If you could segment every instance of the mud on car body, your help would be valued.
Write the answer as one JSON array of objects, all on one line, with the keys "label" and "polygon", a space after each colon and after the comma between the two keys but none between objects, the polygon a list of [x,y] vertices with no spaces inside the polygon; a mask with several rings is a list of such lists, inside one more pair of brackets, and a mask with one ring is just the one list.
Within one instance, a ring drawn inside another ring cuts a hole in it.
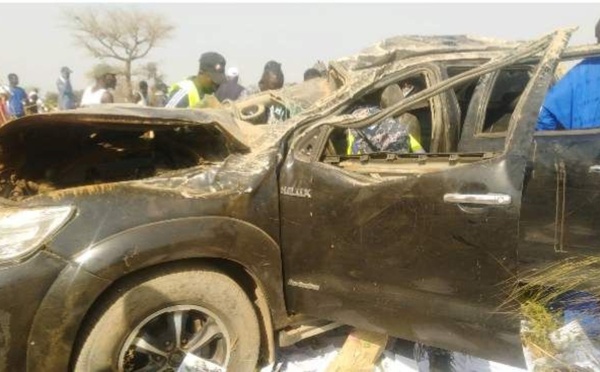
[{"label": "mud on car body", "polygon": [[[248,112],[241,105],[224,110],[176,110],[111,106],[26,117],[0,127],[0,191],[3,197],[0,219],[0,341],[0,368],[6,370],[123,370],[177,368],[190,354],[207,369],[245,371],[273,361],[275,347],[303,338],[292,331],[301,325],[337,322],[516,364],[521,363],[517,318],[495,311],[503,300],[498,285],[517,274],[519,267],[579,253],[575,248],[566,253],[530,244],[517,233],[532,199],[529,186],[536,182],[531,170],[535,120],[559,58],[594,53],[593,48],[564,50],[571,32],[562,30],[530,43],[513,45],[481,43],[460,39],[452,46],[443,38],[397,39],[361,56],[334,62],[327,81],[311,83],[332,88],[282,125],[256,126],[242,120],[244,114],[260,112],[263,100]],[[364,127],[407,112],[417,115],[426,154],[375,153],[348,156],[344,151],[346,129]],[[424,90],[371,116],[361,119],[347,114],[356,105],[375,100],[383,87],[415,76],[424,82]],[[488,144],[469,128],[481,128],[492,115],[493,128],[507,127]],[[520,259],[535,256],[536,262]]]}]

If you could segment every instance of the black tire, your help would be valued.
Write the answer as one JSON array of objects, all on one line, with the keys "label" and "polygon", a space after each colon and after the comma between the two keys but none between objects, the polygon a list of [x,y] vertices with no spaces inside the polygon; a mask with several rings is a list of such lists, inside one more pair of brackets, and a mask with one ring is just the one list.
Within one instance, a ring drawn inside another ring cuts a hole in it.
[{"label": "black tire", "polygon": [[237,283],[225,274],[210,268],[196,269],[198,268],[183,269],[179,268],[148,275],[113,291],[96,310],[83,334],[81,345],[72,365],[76,372],[101,371],[117,371],[120,355],[126,339],[148,316],[171,306],[182,305],[200,306],[211,311],[219,318],[230,338],[228,371],[252,371],[256,369],[260,345],[259,323],[251,301]]}]

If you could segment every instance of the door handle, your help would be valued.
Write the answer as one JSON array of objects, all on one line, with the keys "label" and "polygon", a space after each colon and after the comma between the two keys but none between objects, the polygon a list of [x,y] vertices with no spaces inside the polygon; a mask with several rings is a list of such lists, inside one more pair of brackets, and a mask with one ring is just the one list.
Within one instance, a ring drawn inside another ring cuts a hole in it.
[{"label": "door handle", "polygon": [[512,200],[511,195],[493,193],[481,194],[472,194],[450,193],[446,193],[443,198],[444,202],[448,203],[463,204],[493,205],[507,205],[511,204]]},{"label": "door handle", "polygon": [[589,173],[600,173],[600,165],[593,165],[589,167]]}]

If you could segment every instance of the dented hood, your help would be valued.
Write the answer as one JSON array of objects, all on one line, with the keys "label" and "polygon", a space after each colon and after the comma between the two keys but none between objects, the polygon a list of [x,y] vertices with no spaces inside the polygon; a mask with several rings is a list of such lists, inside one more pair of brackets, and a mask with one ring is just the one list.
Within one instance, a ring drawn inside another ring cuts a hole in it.
[{"label": "dented hood", "polygon": [[107,104],[72,110],[26,116],[8,123],[0,128],[0,141],[24,130],[41,126],[46,126],[55,124],[81,126],[91,126],[102,128],[122,126],[122,130],[127,130],[126,126],[130,126],[137,131],[141,128],[149,130],[162,126],[177,125],[209,125],[218,129],[230,142],[234,149],[241,151],[250,151],[250,144],[253,138],[260,134],[261,129],[245,122],[235,119],[229,111],[220,109],[173,109],[145,107],[129,104]]}]

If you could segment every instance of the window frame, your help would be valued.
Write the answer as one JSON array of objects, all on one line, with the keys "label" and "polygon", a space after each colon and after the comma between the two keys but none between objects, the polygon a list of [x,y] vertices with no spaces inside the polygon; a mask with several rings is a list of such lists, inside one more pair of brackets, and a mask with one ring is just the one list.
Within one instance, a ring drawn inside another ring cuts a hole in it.
[{"label": "window frame", "polygon": [[[541,73],[538,69],[542,60],[538,60],[537,55],[547,56],[551,52],[550,48],[560,44],[560,37],[566,38],[570,37],[571,30],[558,30],[526,45],[518,51],[509,51],[473,69],[449,79],[443,79],[443,69],[441,65],[429,63],[419,66],[411,66],[404,70],[388,74],[368,87],[357,93],[363,96],[372,92],[379,87],[383,87],[417,72],[427,65],[435,65],[440,75],[442,80],[406,100],[390,107],[379,113],[366,118],[357,119],[343,116],[339,116],[333,120],[328,120],[345,110],[355,99],[339,106],[338,109],[310,124],[303,126],[291,136],[289,144],[291,155],[301,161],[316,162],[326,164],[322,160],[327,140],[331,131],[336,127],[357,128],[370,125],[391,116],[396,116],[409,111],[421,101],[450,96],[456,86],[473,79],[480,79],[507,67],[522,65],[531,60],[535,63],[537,75]],[[461,152],[458,148],[453,152],[434,151],[427,155],[437,154],[451,156],[458,153],[483,153],[479,151]],[[508,142],[497,155],[504,156],[510,148],[520,147],[520,143],[515,144]],[[305,148],[310,144],[314,145],[319,144],[316,151],[306,153]],[[514,128],[509,127],[510,142],[514,139]],[[446,112],[443,107],[439,107],[442,112]],[[462,134],[458,144],[459,146],[462,139]],[[324,126],[328,130],[322,130]]]},{"label": "window frame", "polygon": [[[397,83],[403,80],[413,77],[418,74],[422,75],[426,84],[426,90],[443,80],[440,67],[430,63],[418,66],[414,66],[394,72],[375,82],[361,93],[361,95],[355,97],[331,114],[325,117],[325,120],[333,118],[337,116],[341,116],[341,112],[346,111],[349,107],[363,98],[380,90],[391,84]],[[415,102],[414,105],[418,107],[418,103],[427,100],[430,108],[431,116],[431,144],[433,144],[433,135],[436,127],[440,128],[444,126],[442,104],[442,96],[448,93],[443,92],[438,95]],[[325,155],[328,140],[331,134],[336,128],[333,126],[324,126],[325,130],[321,130],[318,142],[312,145],[316,150],[310,156],[312,161],[320,162]],[[310,144],[306,143],[301,146],[305,147]],[[405,111],[410,113],[410,110]]]},{"label": "window frame", "polygon": [[[532,65],[518,64],[499,69],[491,73],[488,79],[485,83],[484,92],[481,99],[484,103],[478,107],[478,109],[474,125],[474,131],[473,138],[499,138],[506,137],[509,131],[509,128],[502,132],[483,132],[484,127],[487,114],[487,109],[496,83],[500,75],[503,70],[527,70],[531,73],[533,73],[536,66]],[[486,77],[484,76],[480,77],[480,80]],[[523,91],[524,93],[527,83]]]}]

